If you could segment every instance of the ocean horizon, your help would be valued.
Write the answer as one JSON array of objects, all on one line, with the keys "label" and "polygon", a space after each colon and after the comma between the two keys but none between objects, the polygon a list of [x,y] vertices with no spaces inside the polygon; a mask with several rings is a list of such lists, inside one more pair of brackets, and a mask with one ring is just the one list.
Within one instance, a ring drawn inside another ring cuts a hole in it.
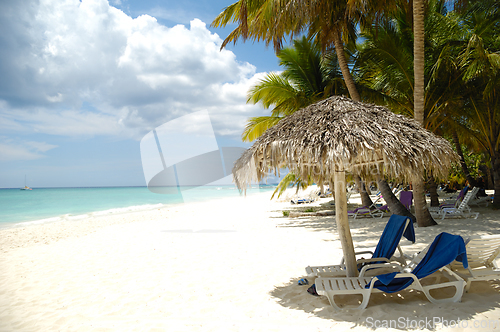
[{"label": "ocean horizon", "polygon": [[[241,196],[240,192],[235,185],[207,185],[196,187],[181,187],[177,195],[167,194],[157,194],[152,192],[145,186],[109,187],[60,187],[34,188],[30,190],[20,190],[20,188],[0,188],[0,228],[7,228],[66,220],[71,220],[75,221],[89,217],[123,213],[134,211],[146,210],[185,203],[200,202],[223,198]],[[256,193],[274,190],[276,185],[256,184],[246,192],[250,195]]]}]

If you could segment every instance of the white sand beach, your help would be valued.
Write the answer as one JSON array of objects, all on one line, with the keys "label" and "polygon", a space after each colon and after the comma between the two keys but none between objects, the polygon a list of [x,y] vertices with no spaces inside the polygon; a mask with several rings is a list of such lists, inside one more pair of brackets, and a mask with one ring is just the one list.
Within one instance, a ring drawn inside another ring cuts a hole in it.
[{"label": "white sand beach", "polygon": [[[374,331],[373,320],[460,320],[460,326],[425,326],[425,330],[462,331],[483,331],[500,330],[500,282],[476,282],[460,303],[438,305],[430,303],[423,294],[413,291],[404,291],[395,295],[374,294],[366,310],[336,313],[325,297],[314,297],[306,292],[307,286],[298,286],[297,281],[305,276],[305,266],[339,263],[341,256],[341,247],[337,237],[334,217],[313,217],[291,218],[283,217],[282,210],[304,209],[308,207],[270,201],[270,192],[252,196],[226,199],[139,212],[1,230],[0,239],[0,331],[331,331]],[[500,233],[500,212],[485,208],[473,208],[481,213],[478,219],[445,219],[436,227],[416,228],[416,245],[403,239],[401,243],[404,251],[409,254],[415,253],[426,246],[441,231],[462,235]],[[363,218],[349,221],[356,249],[374,248],[387,221],[386,217],[381,219]],[[323,199],[311,205],[324,204],[331,199]],[[394,331],[408,329],[395,326]]]}]

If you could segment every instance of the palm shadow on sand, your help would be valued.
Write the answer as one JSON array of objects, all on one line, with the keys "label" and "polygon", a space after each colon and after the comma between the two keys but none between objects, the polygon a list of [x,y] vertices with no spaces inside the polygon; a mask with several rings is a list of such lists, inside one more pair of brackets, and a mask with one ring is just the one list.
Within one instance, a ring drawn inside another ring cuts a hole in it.
[{"label": "palm shadow on sand", "polygon": [[[347,310],[340,312],[335,311],[329,302],[326,296],[313,296],[307,293],[308,286],[298,286],[297,281],[306,276],[297,276],[284,285],[277,286],[269,293],[282,306],[290,309],[299,310],[323,319],[327,319],[336,322],[345,322],[352,323],[352,327],[376,328],[369,323],[369,319],[388,320],[396,320],[391,327],[400,330],[409,330],[407,323],[416,323],[420,321],[437,319],[441,321],[455,322],[459,320],[471,327],[474,320],[485,323],[489,318],[489,311],[500,309],[500,281],[488,281],[474,282],[469,292],[463,294],[462,302],[456,303],[433,304],[426,298],[424,294],[414,290],[400,292],[395,294],[377,293],[371,295],[368,307],[364,310]],[[424,239],[431,239],[440,232],[453,230],[454,233],[465,236],[472,232],[476,235],[490,234],[497,233],[500,222],[495,212],[488,209],[478,209],[482,216],[481,220],[470,220],[481,225],[475,225],[474,230],[464,226],[464,220],[452,219],[440,221],[437,227],[416,228],[418,246],[402,242],[409,254],[416,252],[426,244]],[[388,218],[379,219],[366,218],[362,220],[350,220],[350,226],[356,245],[356,250],[373,249]],[[335,234],[332,238],[324,241],[337,241],[335,217],[305,217],[303,218],[288,218],[279,227],[289,228],[302,227],[317,232],[330,232]],[[353,296],[340,298],[340,304],[357,304],[360,297]],[[432,330],[439,330],[443,325],[438,324],[430,329],[428,324],[426,328]],[[306,277],[310,284],[314,283],[315,278]],[[336,264],[340,258],[325,263]],[[447,297],[447,290],[442,290],[443,297]],[[496,320],[497,329],[500,325],[500,321]],[[418,326],[413,328],[409,328],[416,330]]]},{"label": "palm shadow on sand", "polygon": [[[470,292],[463,295],[462,302],[454,303],[434,304],[428,301],[423,293],[416,291],[403,291],[394,294],[378,293],[372,294],[367,308],[363,310],[352,310],[336,311],[330,304],[326,296],[314,296],[307,293],[308,286],[300,286],[296,283],[299,278],[294,278],[284,285],[276,287],[270,294],[283,307],[295,310],[300,310],[320,318],[338,322],[345,322],[352,323],[351,329],[358,326],[375,330],[375,319],[380,324],[393,324],[389,327],[401,330],[418,329],[418,326],[411,326],[424,322],[436,320],[435,327],[428,323],[424,327],[430,330],[439,330],[443,325],[443,320],[453,325],[453,322],[462,322],[462,326],[472,327],[473,320],[488,321],[488,311],[500,308],[498,301],[500,294],[500,282],[473,282]],[[359,302],[356,296],[344,296],[337,301],[342,305],[355,305]],[[314,283],[315,278],[308,278],[310,284]],[[443,295],[447,295],[445,289]]]}]

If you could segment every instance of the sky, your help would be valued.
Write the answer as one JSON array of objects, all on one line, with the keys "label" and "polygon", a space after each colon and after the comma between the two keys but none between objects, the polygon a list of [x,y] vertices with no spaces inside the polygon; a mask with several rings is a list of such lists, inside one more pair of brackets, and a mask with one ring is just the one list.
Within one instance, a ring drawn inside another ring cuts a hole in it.
[{"label": "sky", "polygon": [[[140,140],[154,129],[175,119],[198,112],[208,112],[217,147],[249,147],[240,141],[247,118],[270,113],[258,105],[246,104],[247,90],[267,73],[280,70],[273,48],[250,41],[231,44],[224,50],[219,50],[223,40],[236,25],[215,29],[209,25],[221,11],[236,0],[150,0],[18,0],[0,2],[0,124],[0,188],[18,188],[24,186],[25,176],[29,187],[145,186],[146,182],[142,168]],[[194,149],[195,140],[188,144],[180,138],[171,144],[184,144],[183,149]]]}]

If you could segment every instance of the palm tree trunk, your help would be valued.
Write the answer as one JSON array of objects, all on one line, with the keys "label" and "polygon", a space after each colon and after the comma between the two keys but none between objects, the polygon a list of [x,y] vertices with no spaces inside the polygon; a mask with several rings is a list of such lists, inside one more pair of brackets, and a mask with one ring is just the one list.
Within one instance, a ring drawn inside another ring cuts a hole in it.
[{"label": "palm tree trunk", "polygon": [[424,0],[413,0],[413,6],[414,22],[413,26],[414,38],[414,119],[424,127],[424,108],[425,104],[424,87]]},{"label": "palm tree trunk", "polygon": [[368,192],[367,193],[365,182],[357,175],[356,174],[355,179],[356,183],[359,184],[358,186],[362,202],[362,206],[371,206],[373,203]]},{"label": "palm tree trunk", "polygon": [[[362,101],[356,87],[354,80],[350,72],[345,55],[343,43],[341,39],[340,32],[336,29],[333,33],[333,37],[337,58],[343,77],[351,98],[355,101]],[[365,183],[361,180],[359,176],[356,176],[356,182],[360,184],[359,189],[362,201],[362,206],[371,206],[373,203],[366,189]]]},{"label": "palm tree trunk", "polygon": [[492,167],[487,167],[486,170],[487,168],[488,184],[488,189],[494,189],[494,183],[493,178],[494,180],[493,171]]},{"label": "palm tree trunk", "polygon": [[379,189],[382,193],[383,197],[392,213],[395,214],[409,217],[414,223],[416,220],[415,216],[407,209],[403,206],[394,194],[385,179],[380,176],[378,180]]},{"label": "palm tree trunk", "polygon": [[498,209],[500,209],[500,153],[496,152],[491,158],[492,168],[494,187],[495,192],[494,190],[493,208]]},{"label": "palm tree trunk", "polygon": [[[341,39],[340,33],[337,29],[333,33],[333,39],[338,62],[346,85],[349,92],[351,98],[355,101],[362,101],[356,87],[354,80],[350,72],[345,55],[343,43]],[[367,191],[364,183],[360,180],[362,184],[359,188],[363,206],[368,206],[372,205],[372,201]],[[400,205],[396,210],[406,209],[397,199],[394,205]],[[380,181],[384,182],[387,187],[389,187],[384,178]]]},{"label": "palm tree trunk", "polygon": [[367,185],[365,181],[364,183],[364,188],[366,192],[368,195],[372,195],[371,189],[370,188],[370,184]]},{"label": "palm tree trunk", "polygon": [[437,191],[437,184],[435,181],[433,176],[432,175],[428,177],[428,182],[427,180],[430,196],[431,202],[430,206],[433,207],[438,207],[440,203],[439,202],[439,197]]},{"label": "palm tree trunk", "polygon": [[432,217],[427,207],[427,204],[425,196],[424,180],[420,177],[415,177],[413,183],[413,193],[415,209],[415,215],[417,219],[417,223],[419,227],[424,227],[438,225]]},{"label": "palm tree trunk", "polygon": [[343,42],[342,42],[339,30],[337,28],[333,33],[333,39],[337,58],[343,77],[351,98],[355,101],[362,101],[356,87],[354,80],[350,72],[345,55]]},{"label": "palm tree trunk", "polygon": [[[424,127],[424,107],[425,103],[424,94],[424,0],[413,0],[413,8],[414,22],[413,21],[414,42],[414,119]],[[427,207],[425,196],[425,191],[424,180],[422,176],[416,175],[413,180],[413,192],[415,207],[415,213],[419,227],[425,227],[437,224],[432,217]]]},{"label": "palm tree trunk", "polygon": [[479,185],[478,184],[476,180],[471,176],[467,165],[465,161],[459,138],[457,133],[456,130],[453,130],[452,135],[456,150],[460,158],[460,162],[463,173],[464,172],[465,176],[471,187],[475,187]]}]

